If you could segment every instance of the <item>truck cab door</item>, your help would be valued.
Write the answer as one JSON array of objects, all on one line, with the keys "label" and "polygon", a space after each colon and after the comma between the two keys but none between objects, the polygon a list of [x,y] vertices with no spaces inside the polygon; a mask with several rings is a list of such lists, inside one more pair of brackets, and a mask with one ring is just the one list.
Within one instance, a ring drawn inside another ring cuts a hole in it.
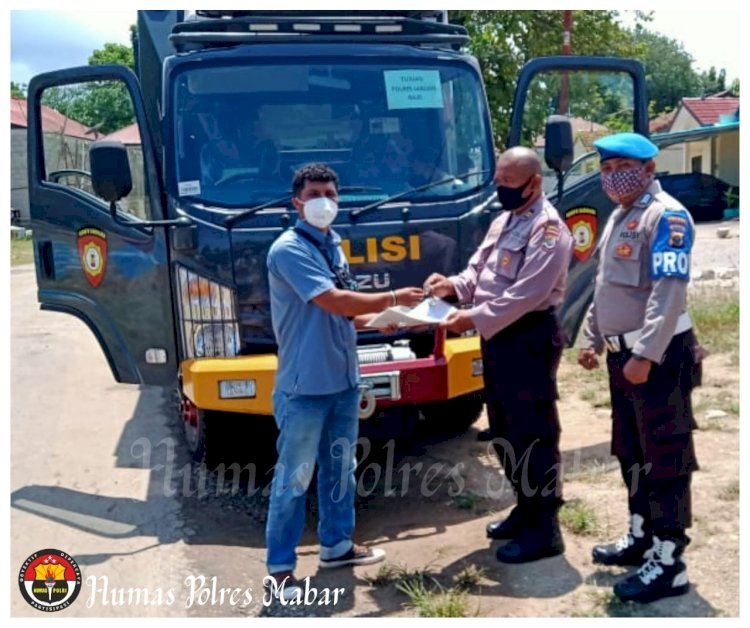
[{"label": "truck cab door", "polygon": [[[523,145],[531,147],[539,153],[544,165],[548,139],[545,135],[545,126],[550,116],[565,116],[570,122],[573,144],[572,164],[559,178],[548,163],[544,169],[544,190],[570,229],[574,242],[573,258],[569,269],[567,294],[558,314],[570,341],[574,341],[592,298],[596,266],[594,254],[599,238],[614,206],[601,188],[599,177],[599,159],[592,142],[600,137],[619,132],[636,132],[648,137],[648,110],[644,67],[636,60],[608,57],[558,56],[537,58],[526,64],[520,73],[515,94],[508,140],[508,147]],[[559,188],[561,178],[564,187]]]},{"label": "truck cab door", "polygon": [[[178,360],[176,349],[170,270],[168,227],[148,225],[148,221],[166,219],[158,165],[137,78],[127,67],[114,65],[85,67],[36,75],[28,89],[28,167],[29,197],[40,308],[74,315],[88,325],[101,345],[117,382],[168,385],[176,379]],[[112,215],[109,204],[93,192],[88,151],[94,141],[114,132],[108,139],[121,139],[127,146],[133,190],[118,203],[117,216]]]}]

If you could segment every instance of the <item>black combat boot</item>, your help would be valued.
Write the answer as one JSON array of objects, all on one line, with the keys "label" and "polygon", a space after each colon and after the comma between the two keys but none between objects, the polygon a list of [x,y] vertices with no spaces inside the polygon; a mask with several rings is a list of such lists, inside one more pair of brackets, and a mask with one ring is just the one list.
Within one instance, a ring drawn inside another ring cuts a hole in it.
[{"label": "black combat boot", "polygon": [[499,540],[516,538],[521,534],[525,526],[525,518],[523,510],[520,504],[514,507],[506,519],[491,522],[487,525],[486,530],[488,538]]},{"label": "black combat boot", "polygon": [[497,550],[496,556],[499,561],[506,563],[525,563],[548,557],[559,555],[566,551],[557,515],[561,503],[538,508],[528,509],[521,534]]},{"label": "black combat boot", "polygon": [[644,563],[644,555],[652,546],[651,535],[646,533],[644,526],[645,519],[640,514],[632,514],[629,532],[621,538],[612,543],[594,546],[592,553],[593,562],[599,564],[625,566],[631,565],[638,566]]},{"label": "black combat boot", "polygon": [[614,593],[623,602],[632,601],[642,603],[646,603],[667,597],[685,594],[689,588],[689,584],[686,565],[679,557],[687,543],[687,539],[663,539],[653,536],[653,547],[646,552],[646,559],[637,572],[614,585]]}]

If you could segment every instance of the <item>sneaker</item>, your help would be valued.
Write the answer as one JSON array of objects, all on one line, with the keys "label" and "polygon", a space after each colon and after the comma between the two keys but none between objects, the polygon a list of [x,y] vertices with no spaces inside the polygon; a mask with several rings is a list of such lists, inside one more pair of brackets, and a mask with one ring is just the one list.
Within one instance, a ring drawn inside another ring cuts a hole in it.
[{"label": "sneaker", "polygon": [[623,602],[631,601],[641,603],[652,602],[663,598],[685,594],[689,589],[689,583],[686,564],[675,556],[676,546],[675,542],[668,540],[662,541],[654,535],[654,546],[646,553],[646,560],[636,573],[615,584],[614,589],[615,595]]},{"label": "sneaker", "polygon": [[346,566],[367,565],[379,562],[385,559],[385,551],[378,548],[370,548],[353,544],[349,551],[337,557],[329,559],[320,558],[320,568],[330,568]]},{"label": "sneaker", "polygon": [[298,598],[302,593],[302,589],[298,583],[292,572],[288,571],[268,575],[264,581],[264,585],[270,592],[273,598],[285,603]]},{"label": "sneaker", "polygon": [[595,564],[626,566],[639,566],[643,564],[644,556],[651,547],[652,542],[644,530],[644,518],[640,515],[634,513],[631,517],[630,529],[628,533],[613,543],[597,545],[592,549],[592,559]]}]

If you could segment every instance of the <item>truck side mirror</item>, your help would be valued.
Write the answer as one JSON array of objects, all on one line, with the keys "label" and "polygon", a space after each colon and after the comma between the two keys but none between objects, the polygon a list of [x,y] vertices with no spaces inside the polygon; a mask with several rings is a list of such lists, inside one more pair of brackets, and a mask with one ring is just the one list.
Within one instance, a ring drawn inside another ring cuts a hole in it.
[{"label": "truck side mirror", "polygon": [[574,154],[574,146],[571,122],[567,117],[559,115],[553,115],[548,118],[545,128],[545,161],[547,166],[558,173],[563,173],[568,171],[572,165]]},{"label": "truck side mirror", "polygon": [[96,194],[112,205],[117,201],[128,195],[132,189],[132,180],[126,148],[120,141],[98,141],[93,144],[89,151],[90,167],[93,189]]}]

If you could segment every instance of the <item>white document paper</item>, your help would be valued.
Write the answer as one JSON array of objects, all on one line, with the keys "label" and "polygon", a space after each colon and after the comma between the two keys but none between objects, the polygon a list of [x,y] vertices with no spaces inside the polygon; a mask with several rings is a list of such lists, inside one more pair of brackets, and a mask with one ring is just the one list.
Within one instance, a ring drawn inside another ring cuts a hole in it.
[{"label": "white document paper", "polygon": [[445,321],[456,308],[441,299],[430,298],[423,301],[413,308],[409,308],[405,306],[397,306],[386,309],[365,325],[371,328],[385,328],[392,324],[396,324],[401,327],[407,327],[439,324]]}]

